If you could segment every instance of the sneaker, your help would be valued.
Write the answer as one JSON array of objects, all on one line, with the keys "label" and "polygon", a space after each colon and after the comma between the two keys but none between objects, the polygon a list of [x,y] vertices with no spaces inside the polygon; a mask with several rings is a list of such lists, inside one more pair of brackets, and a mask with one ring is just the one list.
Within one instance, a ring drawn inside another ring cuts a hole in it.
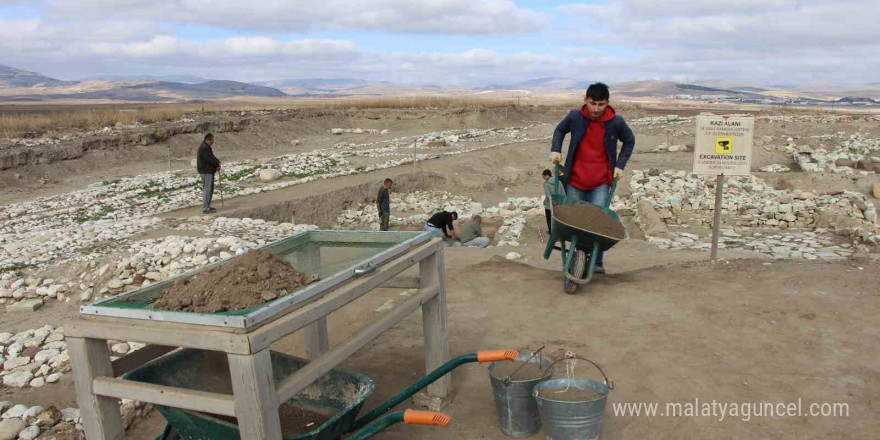
[{"label": "sneaker", "polygon": [[207,214],[216,212],[216,209],[212,207],[207,210],[203,210],[203,214]]},{"label": "sneaker", "polygon": [[604,274],[607,272],[606,271],[603,265],[597,265],[599,264],[595,265],[593,272],[595,274]]}]

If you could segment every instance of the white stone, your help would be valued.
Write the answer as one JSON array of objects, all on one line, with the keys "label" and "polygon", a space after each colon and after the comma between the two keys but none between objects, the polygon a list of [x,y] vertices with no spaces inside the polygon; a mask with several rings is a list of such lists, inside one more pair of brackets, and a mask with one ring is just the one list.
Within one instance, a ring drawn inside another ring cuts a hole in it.
[{"label": "white stone", "polygon": [[121,354],[125,354],[129,352],[130,348],[128,344],[123,342],[124,343],[118,343],[113,345],[111,350],[115,353]]},{"label": "white stone", "polygon": [[3,384],[7,386],[17,387],[20,388],[26,386],[33,378],[35,374],[25,371],[17,371],[3,377]]},{"label": "white stone", "polygon": [[43,350],[37,353],[34,357],[34,361],[39,364],[43,364],[52,358],[60,354],[60,350],[56,349],[46,349],[48,350]]},{"label": "white stone", "polygon": [[46,382],[49,383],[55,383],[59,381],[62,376],[62,373],[52,373],[46,377]]},{"label": "white stone", "polygon": [[13,406],[4,412],[2,416],[3,419],[12,418],[19,418],[23,417],[28,408],[27,406],[20,404]]},{"label": "white stone", "polygon": [[15,440],[19,438],[19,434],[28,426],[19,418],[10,418],[8,419],[4,419],[0,424],[0,440]]},{"label": "white stone", "polygon": [[3,366],[4,370],[9,371],[28,364],[32,361],[30,357],[11,357],[4,362]]},{"label": "white stone", "polygon": [[61,410],[62,420],[68,422],[73,422],[80,418],[80,412],[78,408],[65,408]]},{"label": "white stone", "polygon": [[516,260],[521,258],[521,255],[515,252],[510,252],[504,257],[508,260]]},{"label": "white stone", "polygon": [[259,179],[264,182],[268,182],[276,180],[282,177],[282,173],[278,170],[274,169],[264,169],[259,171]]},{"label": "white stone", "polygon": [[39,436],[40,432],[40,427],[36,425],[31,425],[21,430],[18,436],[18,440],[34,440]]},{"label": "white stone", "polygon": [[37,388],[41,387],[45,385],[45,379],[42,377],[38,377],[30,381],[30,386],[36,388]]}]

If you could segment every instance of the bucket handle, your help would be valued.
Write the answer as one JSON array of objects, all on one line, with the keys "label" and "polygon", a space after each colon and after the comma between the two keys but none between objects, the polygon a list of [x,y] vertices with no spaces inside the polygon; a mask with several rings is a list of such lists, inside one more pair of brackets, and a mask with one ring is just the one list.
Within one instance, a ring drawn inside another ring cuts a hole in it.
[{"label": "bucket handle", "polygon": [[606,375],[600,366],[596,363],[588,359],[582,357],[576,356],[567,356],[569,357],[564,357],[554,362],[549,368],[552,369],[555,365],[561,361],[574,359],[587,361],[596,367],[603,376],[604,380],[604,384],[608,386],[610,391],[614,389],[614,384],[612,380]]}]

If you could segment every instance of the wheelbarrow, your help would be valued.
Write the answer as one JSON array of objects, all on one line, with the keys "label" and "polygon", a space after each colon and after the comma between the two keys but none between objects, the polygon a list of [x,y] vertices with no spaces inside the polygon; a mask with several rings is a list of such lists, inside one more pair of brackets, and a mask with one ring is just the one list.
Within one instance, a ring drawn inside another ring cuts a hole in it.
[{"label": "wheelbarrow", "polygon": [[[619,179],[613,178],[609,194],[605,205],[601,206],[559,194],[560,179],[557,177],[551,203],[551,230],[544,254],[544,259],[549,259],[554,249],[560,250],[565,278],[564,283],[564,291],[568,294],[574,294],[579,285],[588,283],[593,276],[598,251],[606,251],[615,245],[620,239],[608,236],[563,222],[555,214],[555,210],[558,206],[569,205],[590,205],[598,207],[615,221],[621,223],[618,214],[609,208]],[[556,176],[560,175],[560,164],[556,162]]]},{"label": "wheelbarrow", "polygon": [[[491,362],[516,359],[518,352],[511,350],[499,350],[465,354],[452,359],[402,391],[360,419],[356,418],[365,401],[374,392],[375,384],[369,377],[355,373],[333,370],[321,377],[285,404],[326,417],[326,421],[315,426],[302,428],[298,432],[285,434],[284,440],[338,440],[345,436],[346,440],[358,440],[370,437],[392,425],[401,422],[409,424],[447,426],[452,418],[441,413],[409,410],[382,415],[462,364],[474,362]],[[123,379],[180,388],[219,393],[232,394],[232,386],[228,368],[222,353],[191,349],[181,349],[150,362],[124,375]],[[160,405],[156,407],[168,423],[164,431],[156,440],[240,440],[239,430],[235,420],[214,415]],[[277,382],[308,363],[308,361],[280,353],[270,352],[273,374]]]}]

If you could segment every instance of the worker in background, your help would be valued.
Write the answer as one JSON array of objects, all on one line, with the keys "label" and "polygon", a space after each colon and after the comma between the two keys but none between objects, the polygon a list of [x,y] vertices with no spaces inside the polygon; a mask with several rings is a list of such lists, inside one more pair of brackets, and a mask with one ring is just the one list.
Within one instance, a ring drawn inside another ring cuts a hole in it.
[{"label": "worker in background", "polygon": [[[565,136],[570,133],[570,141],[561,178],[565,185],[565,192],[568,197],[604,206],[608,200],[612,180],[621,176],[635,145],[635,136],[623,118],[616,113],[613,107],[609,105],[610,95],[608,86],[602,83],[594,83],[587,88],[583,107],[571,111],[556,127],[552,140],[550,159],[554,164],[561,161],[562,144]],[[598,251],[594,273],[606,273],[603,262],[603,251]],[[619,156],[617,149],[618,141],[623,143]]]},{"label": "worker in background", "polygon": [[556,184],[558,177],[552,175],[551,170],[545,169],[542,173],[542,177],[544,181],[543,187],[545,196],[544,203],[545,216],[547,224],[547,233],[550,234],[552,222],[551,221],[551,213],[552,197],[554,194],[565,195],[564,186],[560,181],[558,188],[558,192],[556,192]]},{"label": "worker in background", "polygon": [[213,134],[209,133],[204,136],[203,141],[197,151],[197,171],[201,177],[203,184],[203,197],[202,212],[206,214],[217,211],[210,206],[214,189],[214,174],[220,171],[221,167],[220,161],[214,154],[212,148],[214,142],[214,138]]},{"label": "worker in background", "polygon": [[380,222],[380,231],[388,231],[389,227],[390,213],[390,196],[389,191],[393,184],[392,179],[386,178],[381,188],[379,189],[377,199],[377,206]]},{"label": "worker in background", "polygon": [[481,224],[482,220],[481,216],[476,215],[461,228],[461,233],[457,235],[458,241],[464,246],[486,248],[490,242],[490,238],[483,236]]},{"label": "worker in background", "polygon": [[425,230],[430,233],[433,237],[443,238],[447,240],[455,237],[455,232],[453,222],[459,218],[457,212],[448,212],[444,210],[433,215],[426,223]]}]

